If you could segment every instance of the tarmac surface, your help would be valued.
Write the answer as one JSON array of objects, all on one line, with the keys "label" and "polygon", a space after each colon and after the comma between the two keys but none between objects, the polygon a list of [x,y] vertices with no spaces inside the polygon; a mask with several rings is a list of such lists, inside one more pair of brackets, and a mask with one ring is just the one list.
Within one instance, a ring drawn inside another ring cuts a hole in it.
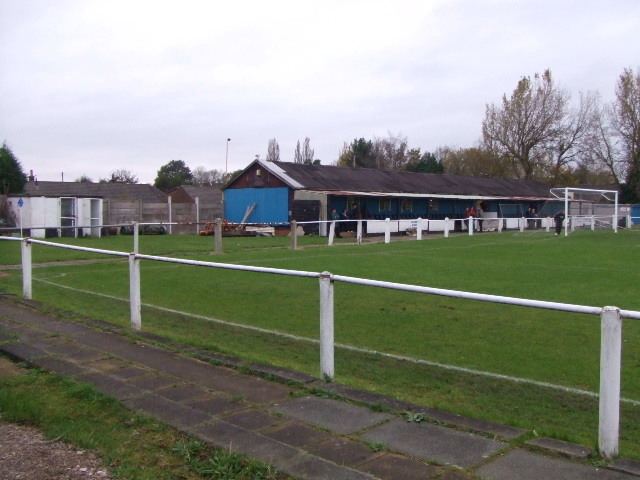
[{"label": "tarmac surface", "polygon": [[[552,439],[536,438],[524,430],[409,404],[395,399],[333,383],[329,384],[308,375],[264,365],[247,366],[237,359],[174,344],[152,334],[124,332],[109,324],[88,320],[82,323],[40,313],[35,302],[21,302],[10,296],[0,296],[0,352],[38,367],[91,384],[99,391],[118,400],[131,409],[154,417],[213,445],[246,455],[272,465],[295,478],[340,480],[354,479],[493,479],[631,480],[640,478],[640,462],[620,458],[598,469],[589,462],[592,452],[585,447]],[[406,411],[420,414],[420,422],[410,422],[401,414]]]}]

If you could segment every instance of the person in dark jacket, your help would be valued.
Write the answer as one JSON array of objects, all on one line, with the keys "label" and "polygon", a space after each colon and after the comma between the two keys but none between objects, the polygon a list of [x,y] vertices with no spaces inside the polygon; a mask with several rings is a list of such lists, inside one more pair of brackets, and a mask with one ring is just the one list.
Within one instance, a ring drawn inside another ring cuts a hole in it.
[{"label": "person in dark jacket", "polygon": [[561,233],[563,225],[564,219],[565,221],[565,216],[564,212],[560,211],[554,216],[555,225],[555,229],[556,231],[555,235],[559,235]]}]

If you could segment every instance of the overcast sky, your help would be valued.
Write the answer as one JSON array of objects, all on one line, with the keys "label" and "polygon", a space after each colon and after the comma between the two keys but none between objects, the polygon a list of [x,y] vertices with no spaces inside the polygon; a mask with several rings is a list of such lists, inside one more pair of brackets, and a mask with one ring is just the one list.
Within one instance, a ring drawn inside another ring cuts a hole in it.
[{"label": "overcast sky", "polygon": [[431,151],[440,145],[473,146],[480,137],[485,105],[512,91],[519,77],[551,68],[557,82],[577,99],[579,91],[598,90],[606,102],[612,100],[616,79],[625,67],[640,68],[640,0],[434,1],[210,1],[74,0],[0,0],[0,141],[7,141],[27,172],[31,168],[41,180],[72,180],[84,174],[96,180],[119,168],[129,169],[144,182],[153,182],[158,168],[172,159],[182,159],[191,167],[225,169],[225,142],[230,137],[229,170],[245,167],[258,153],[264,158],[269,138],[276,137],[280,145],[281,160],[292,161],[296,141],[308,135],[322,164],[334,163],[344,141],[399,133],[408,137],[409,145]]}]

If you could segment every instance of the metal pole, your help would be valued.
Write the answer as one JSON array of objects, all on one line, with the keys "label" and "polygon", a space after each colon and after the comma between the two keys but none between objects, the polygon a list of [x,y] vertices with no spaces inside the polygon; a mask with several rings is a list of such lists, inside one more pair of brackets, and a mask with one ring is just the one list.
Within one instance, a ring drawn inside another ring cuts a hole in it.
[{"label": "metal pole", "polygon": [[129,256],[129,268],[130,290],[130,316],[131,328],[139,331],[141,328],[141,306],[140,283],[140,260],[136,258],[136,254],[132,252]]},{"label": "metal pole", "polygon": [[139,226],[138,222],[133,222],[133,233],[134,239],[133,252],[136,254],[140,253],[139,252]]},{"label": "metal pole", "polygon": [[20,236],[23,237],[23,228],[22,211],[22,207],[19,207],[19,213],[20,231]]},{"label": "metal pole", "polygon": [[569,211],[568,192],[568,188],[565,188],[565,223],[564,228],[565,232],[565,237],[569,236],[568,235],[568,231],[569,225],[568,226],[569,218]]},{"label": "metal pole", "polygon": [[226,145],[225,164],[225,174],[228,173],[228,160],[229,146],[229,142],[232,140],[229,138],[227,138]]},{"label": "metal pole", "polygon": [[328,241],[328,246],[332,246],[334,241],[335,233],[335,228],[336,222],[334,221],[332,221],[330,225]]},{"label": "metal pole", "polygon": [[607,459],[618,455],[619,420],[620,388],[621,351],[622,323],[619,310],[615,307],[604,307],[601,314],[601,347],[600,370],[599,419],[599,432],[598,443],[600,454]]},{"label": "metal pole", "polygon": [[325,380],[330,381],[335,377],[334,363],[334,290],[333,281],[330,273],[326,271],[321,273],[319,278],[320,298],[320,363],[321,373]]},{"label": "metal pole", "polygon": [[417,222],[416,239],[418,240],[422,240],[422,218],[420,217],[418,217]]},{"label": "metal pole", "polygon": [[615,202],[613,220],[613,224],[614,222],[613,228],[615,233],[618,233],[618,193],[616,190],[615,195]]},{"label": "metal pole", "polygon": [[216,254],[223,254],[222,229],[222,219],[218,217],[215,221],[214,236],[214,244],[215,250],[214,250]]},{"label": "metal pole", "polygon": [[291,249],[296,251],[297,247],[297,224],[296,220],[292,220],[290,225],[291,245]]},{"label": "metal pole", "polygon": [[385,220],[385,236],[384,243],[386,244],[390,243],[390,218],[387,217]]},{"label": "metal pole", "polygon": [[21,240],[21,251],[22,269],[23,291],[23,298],[27,300],[32,299],[32,255],[30,238]]},{"label": "metal pole", "polygon": [[168,198],[167,196],[168,200],[169,222],[168,229],[169,227],[169,234],[172,234],[172,199],[169,195]]},{"label": "metal pole", "polygon": [[198,235],[199,231],[200,218],[199,197],[197,196],[195,197],[196,217],[196,235]]}]

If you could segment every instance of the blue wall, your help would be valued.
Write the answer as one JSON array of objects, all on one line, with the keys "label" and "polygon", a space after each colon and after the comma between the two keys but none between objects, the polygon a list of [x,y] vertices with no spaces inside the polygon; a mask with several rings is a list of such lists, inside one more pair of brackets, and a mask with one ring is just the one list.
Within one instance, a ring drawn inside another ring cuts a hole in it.
[{"label": "blue wall", "polygon": [[[636,204],[631,206],[631,216],[634,217],[640,217],[640,204]],[[632,218],[632,224],[635,225],[640,224],[640,218]]]},{"label": "blue wall", "polygon": [[289,189],[285,187],[278,188],[250,188],[228,189],[224,190],[224,213],[225,219],[231,222],[241,222],[248,206],[255,203],[256,207],[253,213],[246,222],[253,223],[285,223],[289,221],[288,215],[289,209],[288,203],[289,199]]}]

